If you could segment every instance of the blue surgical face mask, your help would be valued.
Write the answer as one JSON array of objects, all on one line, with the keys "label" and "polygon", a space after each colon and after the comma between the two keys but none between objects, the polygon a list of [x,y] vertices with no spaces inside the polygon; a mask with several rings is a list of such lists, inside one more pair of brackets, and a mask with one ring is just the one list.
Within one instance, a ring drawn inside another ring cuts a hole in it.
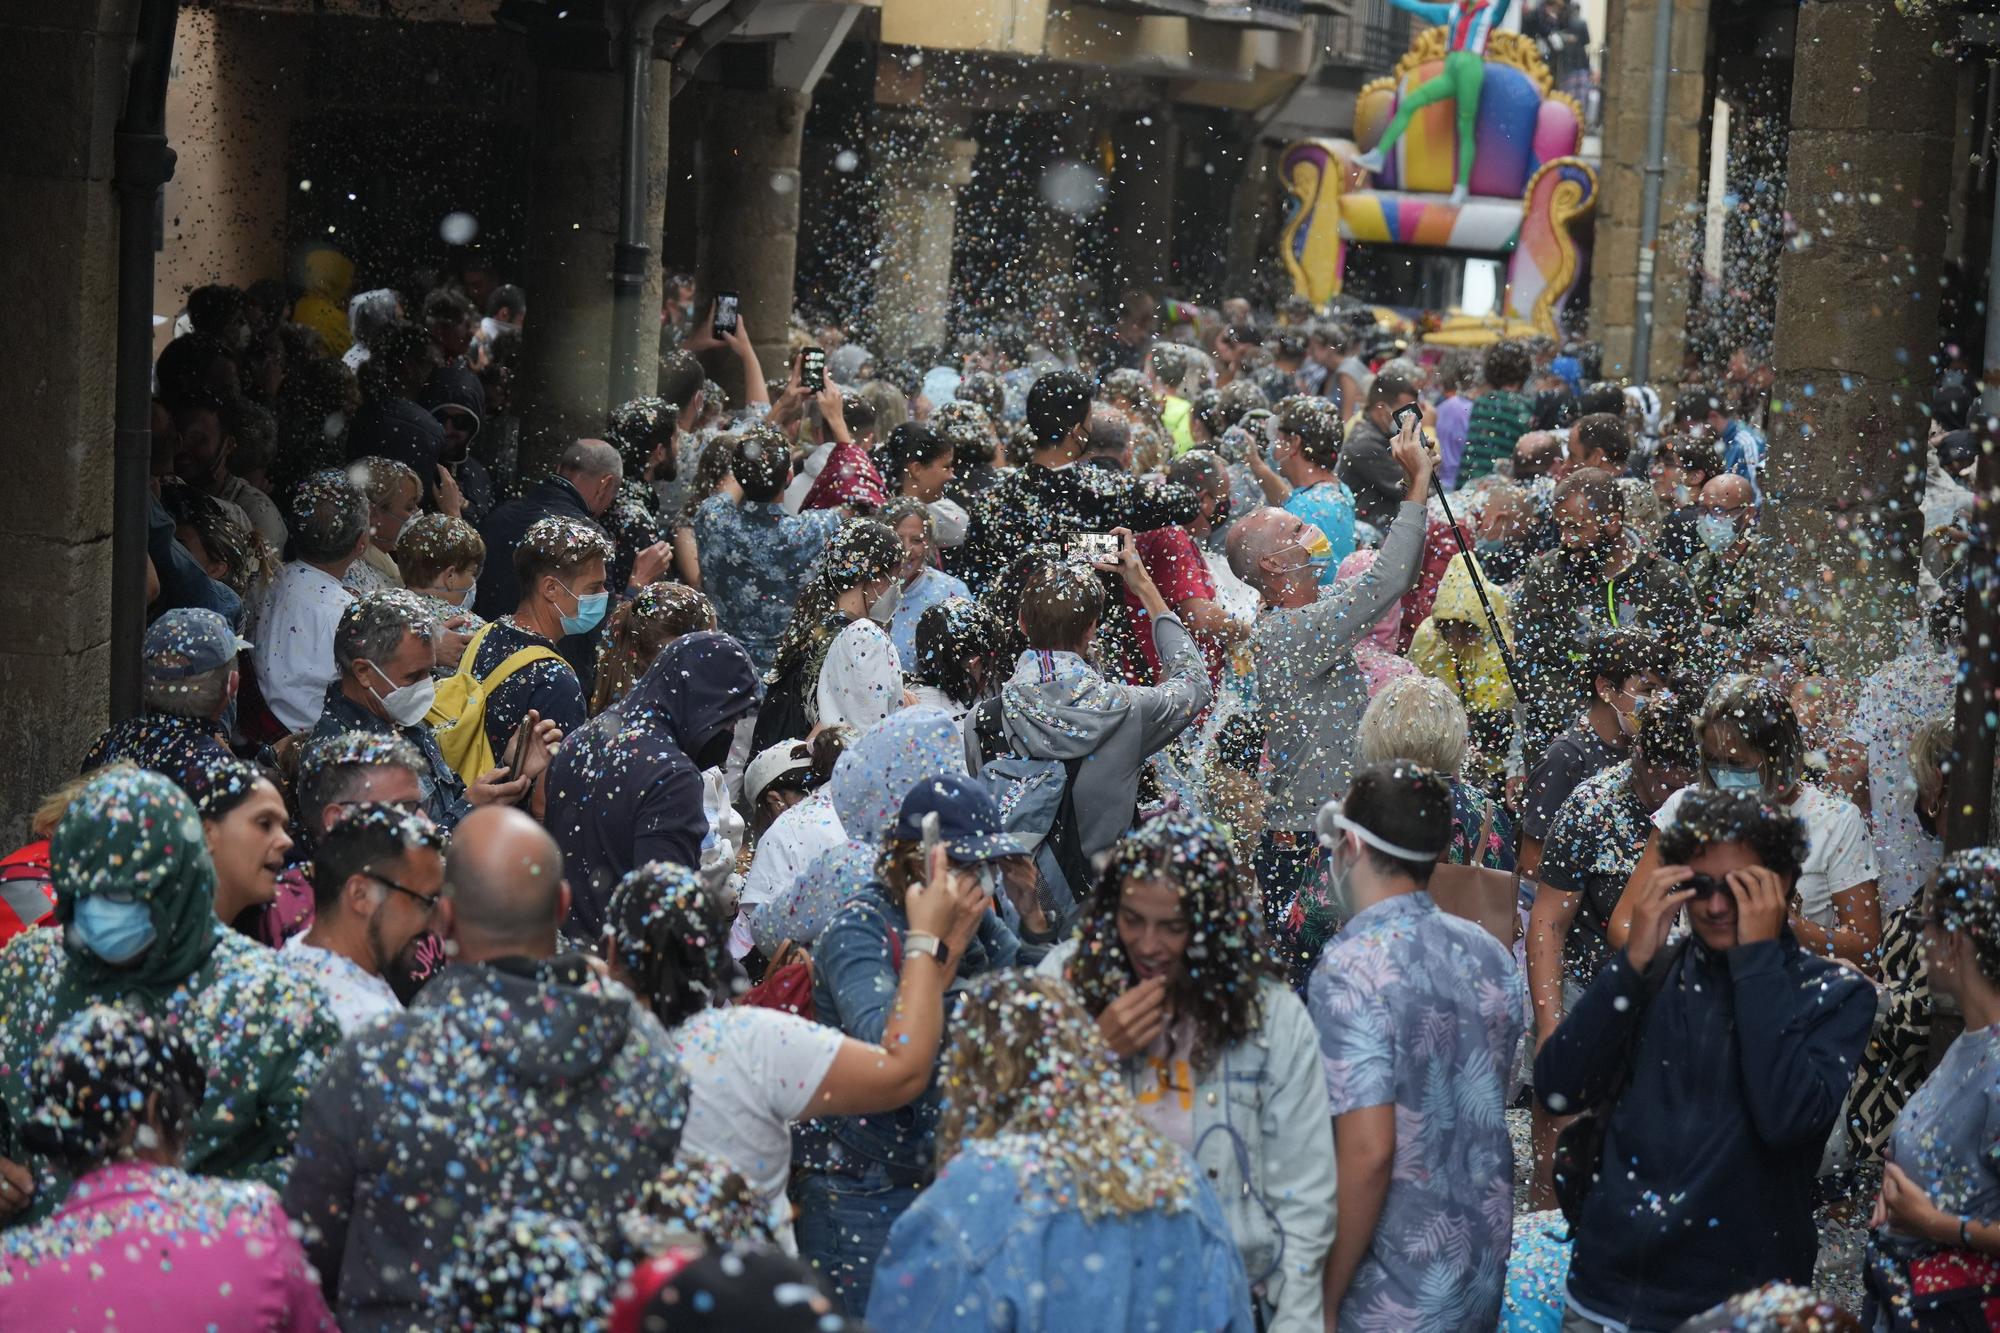
[{"label": "blue surgical face mask", "polygon": [[1761,773],[1758,768],[1744,768],[1710,764],[1708,769],[1711,780],[1718,790],[1731,793],[1753,795],[1760,793],[1762,788]]},{"label": "blue surgical face mask", "polygon": [[472,612],[477,593],[477,586],[475,582],[466,588],[457,603],[458,607],[467,612]]},{"label": "blue surgical face mask", "polygon": [[1738,534],[1734,521],[1726,515],[1712,514],[1697,515],[1695,523],[1697,533],[1704,546],[1712,553],[1719,555],[1737,542]]},{"label": "blue surgical face mask", "polygon": [[77,945],[110,965],[119,966],[134,960],[146,951],[157,937],[150,906],[144,902],[98,894],[78,899],[68,931]]},{"label": "blue surgical face mask", "polygon": [[608,608],[609,592],[600,592],[588,595],[577,595],[564,584],[563,587],[579,600],[576,615],[562,615],[560,619],[562,628],[566,636],[587,634],[601,622]]}]

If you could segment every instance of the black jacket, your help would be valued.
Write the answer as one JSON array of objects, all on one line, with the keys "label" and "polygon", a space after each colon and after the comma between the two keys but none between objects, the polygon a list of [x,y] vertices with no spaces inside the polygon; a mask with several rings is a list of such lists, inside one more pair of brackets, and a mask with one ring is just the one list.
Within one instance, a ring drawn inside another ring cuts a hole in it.
[{"label": "black jacket", "polygon": [[1008,474],[975,499],[970,511],[968,533],[956,568],[975,593],[982,594],[1033,548],[1059,549],[1081,533],[1106,533],[1120,525],[1136,532],[1193,521],[1199,498],[1189,489],[1102,468],[1078,465],[1056,469],[1032,462]]},{"label": "black jacket", "polygon": [[757,673],[747,653],[735,639],[707,630],[671,641],[629,695],[565,740],[550,769],[545,824],[560,845],[573,899],[568,929],[579,939],[597,939],[610,894],[624,874],[647,861],[662,860],[697,868],[707,828],[697,756],[757,704]]},{"label": "black jacket", "polygon": [[687,1108],[687,1082],[657,1021],[624,988],[598,977],[579,956],[451,964],[420,991],[407,1011],[358,1032],[331,1056],[307,1106],[284,1199],[344,1331],[372,1333],[439,1327],[427,1290],[445,1264],[464,1249],[488,1209],[515,1207],[544,1211],[585,1224],[600,1245],[617,1246],[616,1219],[674,1158]]},{"label": "black jacket", "polygon": [[442,427],[427,409],[410,400],[399,398],[374,401],[364,405],[356,413],[348,435],[347,453],[350,463],[365,457],[381,457],[404,463],[413,470],[421,483],[423,503],[428,506],[435,504],[436,469],[441,460],[444,442]]},{"label": "black jacket", "polygon": [[522,595],[513,564],[513,555],[530,526],[546,517],[572,518],[602,532],[601,526],[585,506],[580,494],[568,480],[555,475],[530,485],[522,495],[498,505],[479,528],[487,553],[478,583],[474,611],[487,621],[516,611]]},{"label": "black jacket", "polygon": [[1550,1112],[1569,1115],[1601,1104],[1615,1080],[1631,1040],[1639,1042],[1630,1085],[1611,1114],[1603,1154],[1605,1169],[1583,1205],[1569,1278],[1570,1295],[1590,1311],[1640,1330],[1666,1330],[1742,1291],[1776,1280],[1810,1285],[1818,1246],[1811,1204],[1815,1173],[1863,1050],[1875,1009],[1873,990],[1857,973],[1801,950],[1787,927],[1778,940],[1745,945],[1718,956],[1692,940],[1669,961],[1660,991],[1648,1001],[1646,984],[1622,950],[1610,959],[1535,1059],[1535,1094]]},{"label": "black jacket", "polygon": [[1385,537],[1407,490],[1407,477],[1393,456],[1391,439],[1364,417],[1356,423],[1343,442],[1336,468],[1339,479],[1354,495],[1356,522],[1370,525]]}]

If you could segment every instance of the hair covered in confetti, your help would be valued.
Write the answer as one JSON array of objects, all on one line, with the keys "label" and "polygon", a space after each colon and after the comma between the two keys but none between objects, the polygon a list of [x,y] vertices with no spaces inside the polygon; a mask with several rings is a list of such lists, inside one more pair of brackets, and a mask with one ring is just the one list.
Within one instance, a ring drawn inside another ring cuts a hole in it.
[{"label": "hair covered in confetti", "polygon": [[1182,965],[1171,982],[1169,1005],[1176,1018],[1191,1020],[1195,1034],[1189,1062],[1199,1071],[1211,1069],[1223,1050],[1254,1037],[1265,1019],[1259,993],[1262,979],[1282,976],[1271,952],[1251,880],[1236,866],[1226,834],[1211,821],[1168,811],[1148,820],[1116,844],[1082,924],[1077,952],[1066,968],[1066,977],[1093,1018],[1138,981],[1116,924],[1126,886],[1156,879],[1175,888],[1188,924],[1188,942]]},{"label": "hair covered in confetti", "polygon": [[1783,791],[1796,783],[1804,772],[1806,750],[1802,730],[1791,703],[1779,685],[1761,677],[1739,674],[1722,677],[1712,688],[1702,708],[1698,724],[1702,734],[1726,730],[1741,744],[1764,756],[1766,790]]},{"label": "hair covered in confetti", "polygon": [[35,1058],[28,1077],[31,1101],[22,1135],[28,1146],[51,1157],[75,1174],[142,1149],[175,1149],[184,1142],[206,1088],[200,1061],[181,1037],[139,1010],[93,1004],[68,1019]]},{"label": "hair covered in confetti", "polygon": [[1929,898],[1930,921],[1940,929],[1952,933],[1963,932],[1971,941],[1980,974],[1991,983],[2000,984],[2000,848],[1978,847],[1955,852],[1944,860]]},{"label": "hair covered in confetti", "polygon": [[727,924],[692,870],[680,864],[654,861],[629,871],[613,892],[605,912],[608,954],[629,976],[639,998],[669,1030],[703,1010],[731,999],[726,946]]},{"label": "hair covered in confetti", "polygon": [[663,397],[641,396],[628,401],[613,409],[608,418],[605,437],[620,453],[628,477],[635,477],[647,466],[656,447],[671,440],[677,428],[678,410]]},{"label": "hair covered in confetti", "polygon": [[682,1146],[672,1165],[640,1188],[638,1205],[621,1215],[618,1228],[627,1245],[639,1253],[654,1254],[692,1239],[710,1248],[744,1241],[774,1245],[785,1218],[777,1211],[786,1206],[767,1204],[729,1164]]},{"label": "hair covered in confetti", "polygon": [[310,836],[318,831],[320,811],[348,796],[351,781],[367,768],[398,765],[417,775],[425,769],[422,757],[411,742],[397,734],[357,731],[342,732],[308,743],[301,756],[295,790],[303,828]]},{"label": "hair covered in confetti", "polygon": [[833,637],[827,623],[841,594],[853,588],[890,579],[903,561],[903,548],[893,529],[873,519],[858,519],[847,522],[833,537],[800,592],[794,613],[779,643],[766,682],[779,681],[801,656],[821,653]]},{"label": "hair covered in confetti", "polygon": [[1712,788],[1692,788],[1680,800],[1673,824],[1660,834],[1659,849],[1664,864],[1684,865],[1705,846],[1738,842],[1751,848],[1763,865],[1791,883],[1797,879],[1807,853],[1806,824],[1777,806],[1765,804],[1752,795],[1719,791]]},{"label": "hair covered in confetti", "polygon": [[1024,1187],[1033,1179],[1051,1197],[1091,1218],[1187,1207],[1193,1188],[1181,1151],[1139,1119],[1125,1083],[1091,1016],[1072,998],[1061,980],[1002,970],[975,978],[960,997],[942,1070],[943,1108],[936,1139],[937,1160],[944,1165],[971,1141],[1013,1165]]},{"label": "hair covered in confetti", "polygon": [[213,822],[223,818],[250,796],[260,782],[268,781],[266,774],[256,766],[237,758],[209,753],[191,765],[184,776],[186,790],[203,820]]},{"label": "hair covered in confetti", "polygon": [[611,614],[599,655],[591,709],[596,714],[619,700],[637,683],[667,643],[686,634],[719,628],[713,603],[701,592],[683,584],[662,582],[646,585],[634,598],[621,602]]},{"label": "hair covered in confetti", "polygon": [[1682,1324],[1683,1333],[1860,1333],[1864,1326],[1852,1314],[1810,1290],[1777,1281],[1733,1297],[1729,1301]]},{"label": "hair covered in confetti", "polygon": [[440,1327],[466,1333],[500,1333],[532,1328],[542,1333],[602,1333],[616,1287],[614,1265],[583,1225],[563,1217],[519,1208],[491,1211],[473,1225],[471,1242],[441,1269],[434,1301]]},{"label": "hair covered in confetti", "polygon": [[538,520],[529,526],[514,553],[513,564],[524,590],[530,589],[545,575],[568,576],[594,560],[603,561],[608,568],[614,557],[613,544],[595,527],[572,518],[550,516]]}]

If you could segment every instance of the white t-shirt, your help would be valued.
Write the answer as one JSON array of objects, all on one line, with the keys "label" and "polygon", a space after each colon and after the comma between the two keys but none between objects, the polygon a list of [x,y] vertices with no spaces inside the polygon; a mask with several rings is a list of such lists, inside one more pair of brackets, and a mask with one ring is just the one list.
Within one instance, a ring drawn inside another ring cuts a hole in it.
[{"label": "white t-shirt", "polygon": [[702,1011],[669,1032],[669,1042],[689,1082],[689,1110],[681,1138],[682,1145],[731,1166],[768,1205],[784,1198],[791,1162],[790,1124],[803,1116],[845,1039],[840,1031],[782,1011],[752,1006],[730,1006]]},{"label": "white t-shirt", "polygon": [[855,620],[840,631],[828,647],[817,682],[812,713],[814,720],[824,725],[846,724],[862,734],[903,706],[904,679],[901,661],[889,634],[872,619]]},{"label": "white t-shirt", "polygon": [[744,878],[737,916],[728,942],[733,957],[742,958],[755,946],[748,922],[756,910],[790,889],[806,866],[822,852],[842,844],[847,836],[824,788],[780,814],[757,842],[752,862]]},{"label": "white t-shirt", "polygon": [[1957,670],[1956,655],[1949,652],[1926,650],[1899,657],[1866,679],[1854,717],[1852,738],[1866,747],[1874,844],[1881,871],[1881,897],[1885,912],[1907,904],[1942,860],[1942,841],[1923,831],[1915,815],[1916,785],[1909,761],[1909,747],[1922,722],[1951,713]]},{"label": "white t-shirt", "polygon": [[287,563],[264,589],[251,625],[252,659],[265,702],[287,731],[309,730],[319,719],[328,687],[339,677],[332,649],[337,624],[354,595],[324,571],[300,561]]},{"label": "white t-shirt", "polygon": [[[1838,923],[1832,900],[1835,895],[1880,877],[1865,820],[1854,803],[1804,784],[1798,797],[1784,809],[1805,823],[1808,840],[1807,855],[1796,886],[1800,901],[1799,915],[1817,925],[1832,930]],[[1681,799],[1695,787],[1687,787],[1673,793],[1653,816],[1655,826],[1663,832],[1673,825]]]},{"label": "white t-shirt", "polygon": [[382,1016],[400,1013],[403,1006],[388,983],[342,955],[305,943],[305,935],[291,937],[280,952],[283,961],[327,997],[329,1008],[344,1037]]}]

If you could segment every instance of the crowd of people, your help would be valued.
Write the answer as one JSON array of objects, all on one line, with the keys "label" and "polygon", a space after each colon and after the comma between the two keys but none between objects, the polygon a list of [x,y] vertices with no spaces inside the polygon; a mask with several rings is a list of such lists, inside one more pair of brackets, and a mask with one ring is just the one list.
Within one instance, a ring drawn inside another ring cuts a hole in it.
[{"label": "crowd of people", "polygon": [[[488,269],[350,296],[351,266],[322,250],[296,303],[280,284],[198,290],[158,364],[143,711],[100,736],[0,870],[0,1328],[260,1329],[1513,1330],[1987,1328],[2000,1299],[2000,857],[1943,851],[1969,515],[1969,392],[1939,389],[1924,461],[1924,612],[1893,662],[1853,678],[1827,664],[1810,603],[1774,584],[1756,368],[1665,389],[1600,380],[1590,346],[1507,339],[1475,351],[1402,341],[1363,311],[1125,301],[1112,324],[1072,339],[1053,321],[880,362],[848,329],[800,320],[782,376],[767,380],[748,332],[670,282],[657,387],[524,476],[512,383],[528,298]],[[1865,1246],[1822,1243],[1843,1217]]]}]

